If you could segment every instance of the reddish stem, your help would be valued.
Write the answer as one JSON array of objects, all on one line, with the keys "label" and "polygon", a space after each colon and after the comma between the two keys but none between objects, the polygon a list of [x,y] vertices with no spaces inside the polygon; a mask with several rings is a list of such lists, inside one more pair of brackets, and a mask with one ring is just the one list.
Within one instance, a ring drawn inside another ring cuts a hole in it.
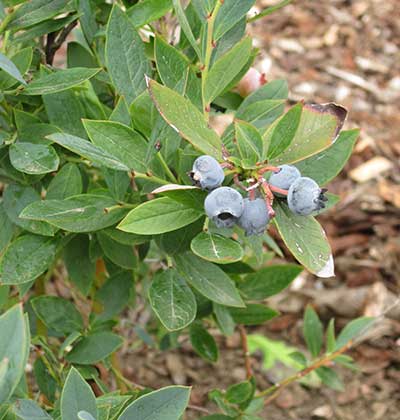
[{"label": "reddish stem", "polygon": [[279,193],[279,194],[287,196],[288,194],[288,190],[285,190],[278,187],[276,187],[270,184],[267,185],[269,185],[269,189],[273,192]]},{"label": "reddish stem", "polygon": [[265,196],[265,200],[268,211],[269,218],[273,218],[275,215],[275,211],[274,211],[272,206],[273,204],[274,196],[267,181],[263,178],[260,178],[259,181],[264,192]]},{"label": "reddish stem", "polygon": [[238,174],[234,174],[233,178],[234,184],[240,188],[241,189],[245,191],[247,191],[247,189],[244,185],[239,179],[239,175]]},{"label": "reddish stem", "polygon": [[267,165],[269,166],[265,166],[257,172],[259,173],[257,174],[261,175],[267,172],[279,172],[280,170],[280,168],[275,166],[271,166]]}]

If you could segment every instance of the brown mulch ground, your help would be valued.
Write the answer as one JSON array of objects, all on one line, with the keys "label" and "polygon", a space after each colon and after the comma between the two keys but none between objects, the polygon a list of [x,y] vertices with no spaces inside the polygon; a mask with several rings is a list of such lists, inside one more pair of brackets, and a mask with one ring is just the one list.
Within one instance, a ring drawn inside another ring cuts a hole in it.
[{"label": "brown mulch ground", "polygon": [[[332,243],[336,264],[336,278],[323,280],[307,275],[301,278],[296,288],[271,303],[284,313],[283,318],[256,331],[302,348],[301,319],[304,305],[311,301],[325,321],[335,315],[339,328],[354,317],[366,314],[378,315],[394,302],[400,291],[400,160],[400,117],[398,105],[400,98],[400,6],[398,0],[327,0],[323,1],[301,0],[252,26],[252,32],[261,51],[257,66],[269,79],[284,78],[288,80],[293,101],[338,102],[349,108],[349,117],[345,128],[361,127],[362,131],[354,154],[340,177],[330,185],[330,191],[341,195],[342,201],[338,206],[320,218]],[[400,411],[400,310],[398,304],[388,314],[372,337],[351,352],[360,366],[359,373],[345,372],[346,392],[339,393],[323,388],[311,390],[297,384],[284,391],[274,404],[266,407],[262,417],[269,420],[325,418],[351,420],[359,418],[398,420]],[[156,387],[173,383],[194,384],[192,403],[215,410],[214,406],[207,402],[206,391],[214,387],[223,387],[246,378],[238,336],[228,339],[217,337],[221,347],[221,358],[215,366],[200,360],[184,342],[182,349],[163,354],[148,348],[127,349],[122,361],[124,371],[135,382]],[[253,357],[254,370],[261,387],[268,387],[268,374],[262,370],[260,358]],[[261,8],[274,2],[259,0],[258,4]],[[191,413],[189,418],[197,418],[199,414]]]}]

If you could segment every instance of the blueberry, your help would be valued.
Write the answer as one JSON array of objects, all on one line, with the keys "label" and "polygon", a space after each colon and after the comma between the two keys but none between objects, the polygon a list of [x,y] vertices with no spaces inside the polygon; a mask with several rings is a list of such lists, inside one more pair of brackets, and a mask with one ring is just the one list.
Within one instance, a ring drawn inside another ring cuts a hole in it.
[{"label": "blueberry", "polygon": [[244,204],[243,199],[240,193],[234,189],[229,187],[220,187],[213,190],[206,198],[204,204],[206,214],[215,224],[218,228],[229,228],[234,226],[238,219],[243,214]]},{"label": "blueberry", "polygon": [[199,186],[203,189],[212,190],[220,186],[224,180],[224,174],[223,170],[217,160],[212,157],[207,155],[204,155],[197,158],[194,163],[192,170],[189,174],[195,184]]},{"label": "blueberry", "polygon": [[306,216],[325,207],[325,203],[328,199],[324,195],[327,189],[321,189],[317,183],[313,179],[306,177],[300,177],[291,185],[288,192],[287,201],[290,209],[293,213]]},{"label": "blueberry", "polygon": [[244,201],[244,210],[238,221],[238,225],[244,229],[246,236],[257,235],[263,234],[267,226],[269,221],[269,217],[267,207],[264,199],[260,198],[257,198],[253,200],[246,198]]},{"label": "blueberry", "polygon": [[289,165],[283,165],[278,167],[280,170],[272,174],[268,181],[270,185],[271,185],[284,190],[289,190],[290,186],[301,176],[300,172],[295,166]]}]

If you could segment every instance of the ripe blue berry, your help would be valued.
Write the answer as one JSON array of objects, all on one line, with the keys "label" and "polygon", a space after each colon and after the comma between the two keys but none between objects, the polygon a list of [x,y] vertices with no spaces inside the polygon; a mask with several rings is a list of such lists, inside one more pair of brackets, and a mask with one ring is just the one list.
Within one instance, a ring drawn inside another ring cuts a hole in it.
[{"label": "ripe blue berry", "polygon": [[290,187],[288,192],[287,201],[290,209],[293,213],[306,216],[325,207],[325,203],[328,199],[324,195],[325,189],[321,189],[317,183],[313,179],[306,177],[300,177]]},{"label": "ripe blue berry", "polygon": [[290,186],[301,176],[300,172],[295,166],[289,165],[281,165],[279,172],[272,173],[272,174],[268,181],[270,185],[280,188],[284,190],[289,190]]},{"label": "ripe blue berry", "polygon": [[244,206],[243,199],[240,193],[234,189],[229,187],[221,187],[213,190],[206,198],[204,204],[206,214],[215,224],[218,228],[228,228],[233,227],[236,222],[243,212]]},{"label": "ripe blue berry", "polygon": [[244,198],[244,210],[238,221],[238,225],[244,229],[246,236],[257,235],[263,234],[267,226],[269,221],[269,217],[267,207],[264,199],[258,198],[251,200],[248,198]]},{"label": "ripe blue berry", "polygon": [[201,186],[202,189],[212,190],[220,186],[224,180],[224,174],[223,170],[217,160],[212,157],[207,155],[203,155],[196,159],[193,165],[192,171],[189,174],[195,184]]}]

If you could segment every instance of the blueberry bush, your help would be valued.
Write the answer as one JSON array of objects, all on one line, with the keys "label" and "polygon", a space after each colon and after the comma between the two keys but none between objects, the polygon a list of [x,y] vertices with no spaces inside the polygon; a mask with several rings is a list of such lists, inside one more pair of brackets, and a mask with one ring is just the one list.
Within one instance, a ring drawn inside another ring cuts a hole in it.
[{"label": "blueberry bush", "polygon": [[[210,396],[216,412],[200,418],[260,420],[258,412],[285,385],[308,377],[339,390],[342,385],[330,362],[351,366],[351,358],[343,354],[371,320],[366,318],[355,319],[336,336],[333,319],[327,328],[325,342],[322,322],[310,306],[304,311],[305,352],[294,351],[287,355],[296,374],[265,390],[259,390],[251,369],[249,352],[258,347],[267,353],[271,342],[261,336],[246,336],[246,326],[259,325],[280,314],[266,305],[266,300],[286,288],[305,269],[319,277],[334,276],[334,263],[327,237],[315,217],[339,201],[323,187],[340,172],[351,153],[359,131],[341,131],[347,112],[337,104],[292,104],[287,108],[288,87],[284,80],[268,80],[250,67],[258,54],[246,32],[246,23],[265,17],[289,1],[284,1],[253,16],[247,15],[256,0],[123,0],[113,3],[100,0],[1,0],[0,5],[0,170],[2,197],[0,205],[0,419],[57,420],[177,420],[183,418],[190,399],[190,387],[173,385],[155,391],[130,382],[121,372],[117,351],[134,345],[128,330],[135,329],[137,339],[167,352],[189,339],[195,353],[211,364],[218,360],[219,348],[210,330],[218,328],[222,335],[241,333],[247,377],[226,389],[210,390]],[[121,322],[123,312],[138,302],[150,315],[144,325],[133,326]],[[298,264],[270,264],[272,256],[284,257],[268,230],[272,224]],[[221,136],[213,129],[212,120],[224,115],[233,117]]]}]

